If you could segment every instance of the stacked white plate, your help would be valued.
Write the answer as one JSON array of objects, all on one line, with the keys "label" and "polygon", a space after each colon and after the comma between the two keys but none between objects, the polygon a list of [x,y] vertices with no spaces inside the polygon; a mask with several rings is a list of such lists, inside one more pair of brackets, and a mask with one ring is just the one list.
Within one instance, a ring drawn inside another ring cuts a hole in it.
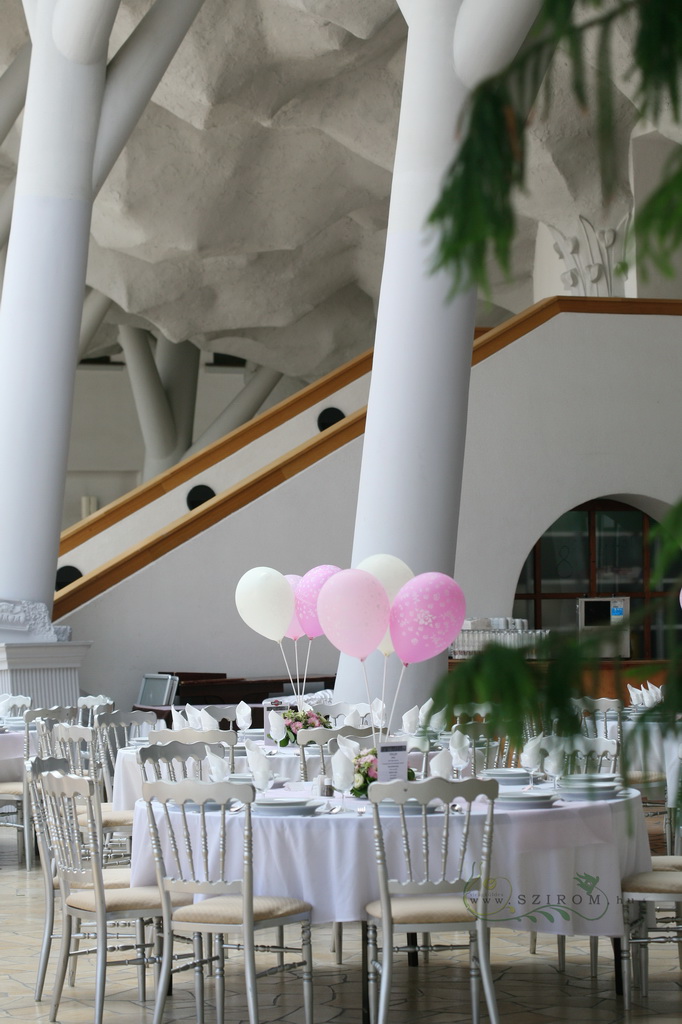
[{"label": "stacked white plate", "polygon": [[558,796],[566,800],[605,800],[617,797],[622,787],[620,782],[613,776],[609,778],[599,775],[577,775],[564,777],[559,780]]},{"label": "stacked white plate", "polygon": [[[384,800],[378,805],[380,815],[395,816],[400,814],[400,805],[390,800]],[[408,800],[403,806],[406,815],[421,815],[423,807],[423,805],[417,801],[412,800]],[[442,805],[429,805],[425,806],[428,814],[435,813],[438,809],[442,810]]]},{"label": "stacked white plate", "polygon": [[527,790],[515,786],[501,788],[496,803],[496,807],[507,809],[546,809],[551,808],[557,795],[554,790],[534,789]]},{"label": "stacked white plate", "polygon": [[308,816],[313,815],[321,804],[321,800],[311,800],[307,798],[291,797],[279,798],[259,797],[252,805],[252,812],[259,815],[284,816]]},{"label": "stacked white plate", "polygon": [[482,773],[485,778],[496,780],[500,786],[522,786],[529,785],[531,780],[530,775],[526,769],[519,767],[487,769]]}]

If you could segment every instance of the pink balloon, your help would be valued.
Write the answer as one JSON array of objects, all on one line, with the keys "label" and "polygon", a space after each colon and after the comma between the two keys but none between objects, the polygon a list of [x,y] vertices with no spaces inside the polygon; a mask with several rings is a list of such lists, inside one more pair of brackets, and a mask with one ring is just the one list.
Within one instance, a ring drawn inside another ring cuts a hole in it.
[{"label": "pink balloon", "polygon": [[364,660],[370,653],[376,649],[384,636],[389,623],[390,603],[384,587],[371,573],[358,569],[348,569],[336,573],[325,583],[320,592],[317,607],[318,616],[325,634],[332,644],[345,654]]},{"label": "pink balloon", "polygon": [[445,651],[461,630],[465,618],[466,608],[464,595],[460,587],[453,578],[438,572],[429,572],[413,577],[400,589],[393,602],[390,613],[390,633],[395,651],[404,665],[424,661]]},{"label": "pink balloon", "polygon": [[295,611],[304,632],[310,639],[320,636],[324,632],[319,620],[317,612],[318,597],[322,587],[331,576],[341,571],[339,566],[325,564],[313,568],[306,573],[298,583],[295,593]]},{"label": "pink balloon", "polygon": [[[296,641],[300,638],[305,635],[305,631],[300,623],[296,610],[295,610],[288,628],[284,635],[286,637]],[[286,574],[285,579],[289,582],[295,600],[296,591],[298,584],[302,578],[300,575],[292,574]]]}]

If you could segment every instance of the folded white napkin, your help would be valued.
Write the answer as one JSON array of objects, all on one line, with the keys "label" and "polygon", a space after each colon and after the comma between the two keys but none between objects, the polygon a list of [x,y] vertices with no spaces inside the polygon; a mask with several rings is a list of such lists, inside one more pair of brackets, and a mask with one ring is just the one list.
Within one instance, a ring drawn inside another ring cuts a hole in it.
[{"label": "folded white napkin", "polygon": [[342,751],[351,761],[360,754],[361,748],[358,742],[340,734],[337,738],[338,749]]},{"label": "folded white napkin", "polygon": [[643,703],[643,699],[641,691],[630,684],[627,684],[628,691],[630,696],[631,704],[633,706],[639,706]]},{"label": "folded white napkin", "polygon": [[429,729],[439,733],[443,730],[445,726],[446,714],[445,709],[442,709],[432,715],[429,724]]},{"label": "folded white napkin", "polygon": [[248,730],[251,726],[252,718],[251,709],[247,703],[243,701],[240,701],[236,708],[236,716],[237,726],[239,730]]},{"label": "folded white napkin", "polygon": [[524,746],[520,756],[520,765],[530,771],[536,771],[540,769],[547,749],[547,743],[548,737],[546,737],[541,733],[530,739]]},{"label": "folded white napkin", "polygon": [[409,735],[416,733],[419,726],[419,707],[416,705],[403,714],[402,719],[403,731]]},{"label": "folded white napkin", "polygon": [[263,752],[259,745],[252,740],[247,738],[245,741],[245,746],[249,768],[253,776],[256,789],[261,790],[267,790],[271,775],[269,762],[267,757]]},{"label": "folded white napkin", "polygon": [[642,703],[645,708],[650,708],[655,706],[658,702],[654,693],[651,692],[648,688],[642,687],[641,693],[642,695]]},{"label": "folded white napkin", "polygon": [[189,704],[186,704],[184,709],[188,724],[190,728],[200,730],[202,729],[201,715],[198,709]]},{"label": "folded white napkin", "polygon": [[229,760],[218,755],[207,749],[207,757],[209,765],[209,777],[210,781],[217,782],[226,781],[229,777],[230,773],[229,764]]},{"label": "folded white napkin", "polygon": [[425,727],[428,723],[430,714],[433,707],[433,699],[429,698],[421,707],[419,710],[419,727]]},{"label": "folded white napkin", "polygon": [[205,709],[199,709],[200,729],[211,731],[220,729],[220,724],[218,720],[207,712]]},{"label": "folded white napkin", "polygon": [[171,707],[172,730],[179,730],[188,728],[188,721],[184,714],[174,706]]},{"label": "folded white napkin", "polygon": [[312,707],[308,702],[301,698],[297,702],[298,708],[300,712],[310,712],[314,709]]},{"label": "folded white napkin", "polygon": [[334,788],[342,792],[347,792],[353,786],[355,771],[353,762],[340,747],[331,757],[332,768],[332,775]]},{"label": "folded white napkin", "polygon": [[357,708],[352,708],[345,718],[344,723],[343,721],[344,726],[357,727],[362,727],[362,718]]},{"label": "folded white napkin", "polygon": [[270,710],[268,714],[269,734],[276,743],[285,738],[286,734],[286,727],[284,723],[283,716],[278,712],[274,710]]},{"label": "folded white napkin", "polygon": [[434,777],[440,777],[446,779],[452,779],[453,760],[449,749],[443,749],[434,756],[429,763],[429,774]]},{"label": "folded white napkin", "polygon": [[652,695],[654,699],[654,703],[660,703],[663,699],[663,695],[661,687],[656,686],[649,681],[648,680],[646,684],[648,692]]},{"label": "folded white napkin", "polygon": [[384,703],[378,698],[372,701],[371,708],[372,724],[377,728],[382,729],[386,724],[386,708]]},{"label": "folded white napkin", "polygon": [[464,767],[468,764],[470,757],[471,740],[469,736],[456,728],[451,735],[449,743],[449,752],[453,769],[460,769]]}]

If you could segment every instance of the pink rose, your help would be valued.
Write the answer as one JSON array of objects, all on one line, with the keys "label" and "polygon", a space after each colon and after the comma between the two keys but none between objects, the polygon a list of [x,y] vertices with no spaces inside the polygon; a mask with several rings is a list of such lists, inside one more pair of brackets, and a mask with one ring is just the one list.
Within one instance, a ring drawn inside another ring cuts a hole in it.
[{"label": "pink rose", "polygon": [[298,733],[303,727],[303,723],[294,721],[290,726],[291,730],[295,733]]}]

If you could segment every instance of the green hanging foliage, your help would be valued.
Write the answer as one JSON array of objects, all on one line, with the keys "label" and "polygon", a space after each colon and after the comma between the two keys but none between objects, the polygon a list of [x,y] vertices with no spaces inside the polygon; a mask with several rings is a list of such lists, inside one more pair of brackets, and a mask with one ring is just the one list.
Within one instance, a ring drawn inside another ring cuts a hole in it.
[{"label": "green hanging foliage", "polygon": [[[571,0],[546,0],[526,45],[505,71],[481,84],[473,93],[459,129],[465,139],[446,176],[441,195],[428,220],[438,230],[439,242],[433,268],[447,268],[453,276],[453,292],[473,283],[489,293],[488,263],[493,256],[508,275],[516,223],[513,205],[514,191],[524,187],[526,162],[525,123],[535,103],[537,116],[548,116],[553,98],[546,70],[559,46],[571,61],[573,92],[579,104],[587,110],[594,104],[595,136],[605,200],[613,194],[617,172],[611,59],[613,28],[621,19],[630,18],[634,25],[633,65],[629,73],[638,79],[637,100],[642,117],[656,118],[667,104],[679,120],[682,67],[682,4],[668,0],[585,0],[578,6]],[[679,244],[682,227],[682,158],[674,159],[658,188],[637,219],[638,261],[643,268],[649,261],[669,272],[671,255]],[[597,65],[591,99],[583,46],[588,33],[596,36]],[[543,103],[537,102],[545,78]]]}]

